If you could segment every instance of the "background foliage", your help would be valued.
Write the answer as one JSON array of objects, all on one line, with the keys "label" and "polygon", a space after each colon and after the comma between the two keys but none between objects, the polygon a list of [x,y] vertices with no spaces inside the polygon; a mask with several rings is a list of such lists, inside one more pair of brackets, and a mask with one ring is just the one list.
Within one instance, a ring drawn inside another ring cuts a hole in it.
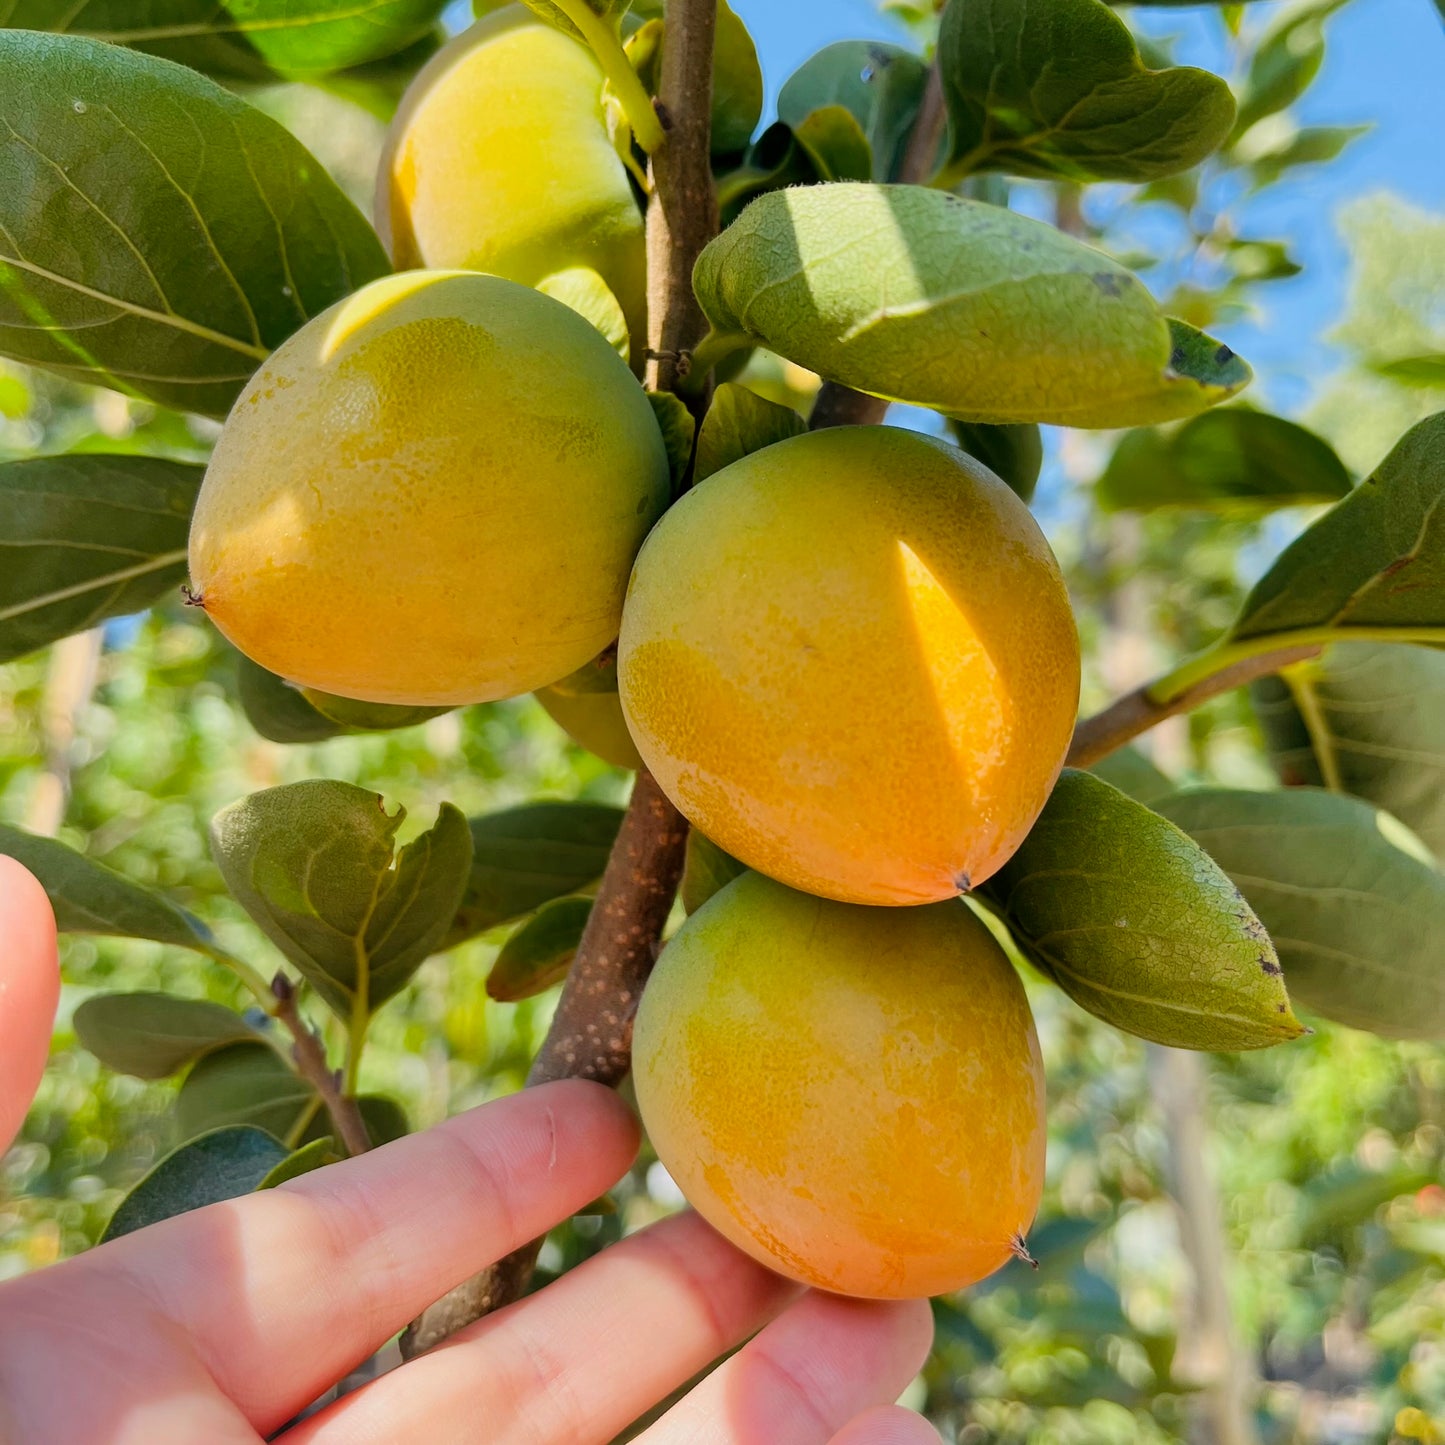
[{"label": "background foliage", "polygon": [[[1315,1033],[1282,1049],[1212,1058],[1208,1070],[1211,1160],[1225,1205],[1235,1329],[1264,1381],[1257,1428],[1267,1442],[1445,1441],[1445,1051],[1433,1044],[1398,1044],[1308,1018]],[[96,660],[62,647],[0,666],[0,824],[33,827],[62,776],[72,790],[60,837],[125,876],[159,886],[212,925],[224,947],[268,967],[268,945],[226,893],[205,840],[210,817],[248,791],[315,776],[361,784],[407,806],[403,843],[429,828],[444,800],[472,815],[539,798],[620,802],[627,777],[572,746],[532,699],[466,709],[401,730],[281,746],[259,737],[234,702],[237,654],[174,600],[143,616],[109,622]],[[1144,1442],[1190,1439],[1193,1385],[1207,1374],[1172,1190],[1166,1055],[1094,1022],[1026,968],[1050,1079],[1049,1192],[1031,1244],[1042,1269],[1012,1265],[964,1298],[938,1304],[939,1348],[916,1397],[955,1441]],[[1204,328],[1269,314],[1271,291],[1299,270],[1286,242],[1236,231],[1241,198],[1349,145],[1348,128],[1284,126],[1320,66],[1333,2],[1225,8],[1208,14],[1235,58],[1242,117],[1222,151],[1185,176],[1102,188],[1081,207],[1063,146],[1037,168],[1049,180],[1015,183],[1013,204],[1101,243],[1142,274],[1170,311]],[[1207,507],[1158,509],[1136,491],[1108,436],[1048,432],[1036,506],[1068,571],[1086,642],[1086,702],[1098,702],[1213,640],[1238,611],[1252,581],[1325,495],[1289,495],[1305,507],[1270,513],[1289,477],[1227,477],[1207,466]],[[21,1139],[0,1165],[0,1275],[37,1267],[96,1241],[126,1189],[175,1142],[174,1081],[150,1082],[104,1070],[75,1040],[75,1010],[94,993],[153,989],[245,1007],[232,978],[189,952],[143,943],[71,937],[53,1064]],[[1439,356],[1445,349],[1445,221],[1387,194],[1363,195],[1334,218],[1352,256],[1348,307],[1328,333],[1344,364],[1291,414],[1334,444],[1343,469],[1360,476],[1410,423],[1443,405]],[[427,963],[375,1025],[361,1088],[401,1099],[413,1128],[518,1086],[545,1025],[549,995],[498,1004],[483,987],[507,932],[496,928]],[[0,361],[0,459],[104,449],[203,461],[214,427]],[[358,203],[366,203],[389,92],[386,80],[358,69],[319,87],[277,82],[287,58],[234,47],[207,69],[266,84],[247,96],[296,132]],[[1267,787],[1289,741],[1270,717],[1288,698],[1231,694],[1156,731],[1146,748],[1171,779]],[[581,1217],[552,1236],[542,1266],[554,1271],[680,1202],[666,1175],[644,1158],[616,1194],[616,1213]],[[765,396],[798,401],[813,379],[764,355],[744,378]],[[1440,709],[1411,738],[1425,768],[1445,767]],[[394,5],[396,24],[424,34],[428,7]],[[1169,464],[1189,474],[1188,448],[1175,432]],[[1409,821],[1439,850],[1439,818]],[[927,31],[927,7],[891,7]],[[791,118],[799,130],[809,111],[795,86]],[[1148,213],[1149,254],[1140,255],[1140,217]]]}]

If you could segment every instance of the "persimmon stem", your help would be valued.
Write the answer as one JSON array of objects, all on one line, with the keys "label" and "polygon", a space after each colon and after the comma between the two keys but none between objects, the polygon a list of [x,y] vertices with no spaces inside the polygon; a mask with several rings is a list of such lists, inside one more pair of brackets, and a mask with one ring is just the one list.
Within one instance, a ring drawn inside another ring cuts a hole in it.
[{"label": "persimmon stem", "polygon": [[663,144],[665,132],[646,89],[633,67],[614,28],[594,12],[585,0],[553,0],[554,4],[579,31],[601,66],[626,116],[635,138],[645,152],[652,154]]},{"label": "persimmon stem", "polygon": [[[632,1019],[643,984],[650,973],[681,875],[688,826],[649,773],[640,773],[546,1039],[529,1073],[528,1084],[576,1076],[616,1085],[630,1069]],[[692,352],[708,329],[690,282],[694,263],[719,226],[710,165],[711,94],[716,0],[666,0],[659,103],[668,130],[652,159],[653,188],[648,208],[648,386],[683,395],[681,357]],[[534,1241],[453,1290],[415,1320],[400,1340],[404,1358],[413,1358],[482,1316],[519,1298],[527,1288],[540,1246]],[[683,397],[698,415],[707,408],[706,389]]]}]

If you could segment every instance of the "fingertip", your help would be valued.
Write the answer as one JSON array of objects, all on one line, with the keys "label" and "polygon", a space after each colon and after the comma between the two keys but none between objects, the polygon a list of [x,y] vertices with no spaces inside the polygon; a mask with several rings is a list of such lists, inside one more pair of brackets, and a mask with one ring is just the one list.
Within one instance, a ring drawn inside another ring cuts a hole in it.
[{"label": "fingertip", "polygon": [[9,856],[0,856],[0,1149],[7,1145],[23,1118],[44,1070],[60,989],[56,922],[44,889],[29,871]]}]

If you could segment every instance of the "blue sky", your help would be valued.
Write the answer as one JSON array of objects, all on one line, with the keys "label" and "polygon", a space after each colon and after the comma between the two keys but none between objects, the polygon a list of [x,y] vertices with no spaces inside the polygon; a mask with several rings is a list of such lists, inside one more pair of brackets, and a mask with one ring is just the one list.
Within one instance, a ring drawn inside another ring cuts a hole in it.
[{"label": "blue sky", "polygon": [[[1269,402],[1290,413],[1301,408],[1320,379],[1338,362],[1329,348],[1314,344],[1340,311],[1348,279],[1347,258],[1333,222],[1335,211],[1353,197],[1387,188],[1433,211],[1445,207],[1445,26],[1430,0],[1353,0],[1327,23],[1326,65],[1296,112],[1306,125],[1373,124],[1374,128],[1329,165],[1300,169],[1243,210],[1244,231],[1256,238],[1286,240],[1305,270],[1299,277],[1263,288],[1266,312],[1259,320],[1217,329],[1255,364]],[[902,38],[901,31],[868,0],[731,0],[758,42],[771,102],[781,82],[811,51],[840,38]],[[1214,7],[1135,9],[1130,15],[1151,34],[1178,36],[1177,59],[1223,71],[1228,66]],[[1259,0],[1248,7],[1248,25],[1263,26],[1284,8],[1279,0]]]}]

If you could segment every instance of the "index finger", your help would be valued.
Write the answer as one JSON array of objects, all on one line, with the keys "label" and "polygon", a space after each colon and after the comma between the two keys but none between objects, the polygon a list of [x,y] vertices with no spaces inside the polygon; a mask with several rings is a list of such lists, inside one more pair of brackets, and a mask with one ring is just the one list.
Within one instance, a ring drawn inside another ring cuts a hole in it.
[{"label": "index finger", "polygon": [[626,1171],[637,1149],[638,1127],[624,1104],[600,1085],[571,1081],[541,1086],[475,1109],[434,1128],[265,1192],[213,1206],[137,1232],[83,1257],[81,1264],[121,1270],[187,1338],[218,1384],[263,1435],[292,1416],[449,1289],[543,1232],[604,1192]]},{"label": "index finger", "polygon": [[56,924],[48,899],[39,882],[19,862],[0,854],[0,1152],[8,1145],[24,1118],[44,1070],[59,993]]}]

